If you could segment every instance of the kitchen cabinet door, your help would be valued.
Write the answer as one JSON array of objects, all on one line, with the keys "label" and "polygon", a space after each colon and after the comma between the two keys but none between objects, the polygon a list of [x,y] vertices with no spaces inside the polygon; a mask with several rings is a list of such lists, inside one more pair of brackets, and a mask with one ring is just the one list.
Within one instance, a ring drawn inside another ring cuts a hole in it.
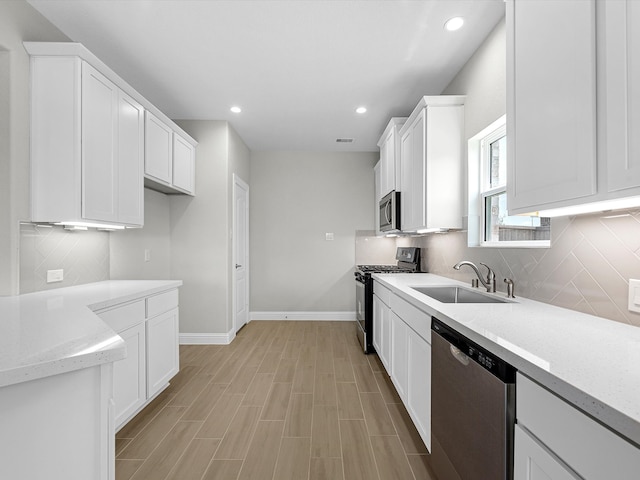
[{"label": "kitchen cabinet door", "polygon": [[419,433],[427,448],[431,453],[431,345],[410,328],[407,329],[407,360],[407,409]]},{"label": "kitchen cabinet door", "polygon": [[[563,205],[589,201],[589,197],[596,194],[596,28],[594,0],[577,1],[571,0],[510,0],[507,4],[507,111],[508,173],[507,192],[509,214],[527,213]],[[567,29],[567,19],[570,19],[570,35]],[[539,29],[544,24],[544,35]]]},{"label": "kitchen cabinet door", "polygon": [[383,305],[381,300],[375,295],[373,297],[373,337],[372,342],[375,349],[379,356],[381,356],[382,349],[382,345],[381,341],[382,337],[382,315]]},{"label": "kitchen cabinet door", "polygon": [[422,109],[408,127],[404,126],[401,142],[401,221],[402,231],[415,231],[424,224],[425,204],[425,166],[424,162],[425,120],[426,110]]},{"label": "kitchen cabinet door", "polygon": [[381,174],[380,191],[380,195],[378,201],[393,190],[394,190],[395,180],[395,169],[393,165],[394,160],[392,155],[393,139],[393,131],[389,131],[386,137],[382,142],[380,148],[380,170]]},{"label": "kitchen cabinet door", "polygon": [[408,367],[408,333],[409,327],[392,311],[390,312],[391,348],[391,372],[390,376],[395,387],[400,397],[406,405],[407,401]]},{"label": "kitchen cabinet door", "polygon": [[374,329],[373,343],[377,353],[381,361],[387,372],[391,372],[390,365],[390,322],[389,318],[390,314],[390,309],[378,296],[374,295],[373,299],[374,323],[373,327]]},{"label": "kitchen cabinet door", "polygon": [[144,173],[143,169],[144,161],[144,108],[126,93],[119,91],[118,102],[118,135],[117,142],[118,164],[118,218],[120,222],[133,225],[144,225],[144,188],[143,183]]},{"label": "kitchen cabinet door", "polygon": [[382,235],[382,232],[380,230],[379,204],[380,198],[379,191],[380,193],[380,167],[381,163],[379,160],[374,167],[374,181],[375,183],[374,188],[375,194],[374,207],[373,211],[374,215],[375,231],[378,236]]},{"label": "kitchen cabinet door", "polygon": [[392,191],[399,191],[401,182],[400,174],[401,168],[400,162],[401,150],[400,142],[401,138],[399,131],[406,121],[406,117],[395,117],[391,118],[378,142],[380,150],[380,172],[381,180],[378,201]]},{"label": "kitchen cabinet door", "polygon": [[194,194],[195,190],[195,148],[188,142],[179,135],[173,132],[173,178],[172,180],[173,186],[190,194]]},{"label": "kitchen cabinet door", "polygon": [[580,478],[561,463],[550,453],[528,434],[518,425],[515,425],[515,432],[514,475],[514,480],[577,480]]},{"label": "kitchen cabinet door", "polygon": [[422,233],[434,231],[462,228],[463,183],[462,168],[464,117],[464,96],[430,96],[422,98],[407,121],[400,130],[401,140],[400,164],[401,218],[401,231]]},{"label": "kitchen cabinet door", "polygon": [[115,425],[117,431],[146,401],[146,354],[145,323],[141,323],[118,333],[125,342],[127,350],[127,357],[114,363],[114,381]]},{"label": "kitchen cabinet door", "polygon": [[632,0],[600,2],[598,14],[604,18],[604,78],[606,105],[606,117],[600,127],[606,130],[606,153],[603,157],[607,165],[607,182],[608,192],[615,192],[640,186],[640,137],[637,132],[640,127],[640,91],[636,88],[640,83],[640,36],[636,34],[640,28],[640,3]]},{"label": "kitchen cabinet door", "polygon": [[155,180],[167,185],[171,185],[172,179],[172,165],[173,149],[172,151],[173,134],[172,129],[150,112],[146,110],[145,115],[145,175],[151,177]]},{"label": "kitchen cabinet door", "polygon": [[147,352],[147,396],[150,398],[165,387],[170,379],[179,372],[179,343],[178,334],[179,318],[178,307],[149,319],[146,324]]},{"label": "kitchen cabinet door", "polygon": [[111,222],[118,222],[118,153],[116,149],[117,144],[119,89],[110,81],[84,61],[82,67],[82,113],[81,117],[82,133],[82,215],[84,219]]}]

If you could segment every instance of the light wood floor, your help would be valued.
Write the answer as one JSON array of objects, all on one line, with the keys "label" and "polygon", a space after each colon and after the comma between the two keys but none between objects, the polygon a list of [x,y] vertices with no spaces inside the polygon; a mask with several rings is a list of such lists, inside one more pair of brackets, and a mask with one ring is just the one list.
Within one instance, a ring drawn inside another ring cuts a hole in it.
[{"label": "light wood floor", "polygon": [[116,480],[164,480],[299,480],[434,480],[426,463],[426,450],[377,356],[363,354],[357,342],[354,322],[267,322],[253,321],[241,330],[232,344],[225,346],[181,346],[181,370],[166,390],[116,435]]}]

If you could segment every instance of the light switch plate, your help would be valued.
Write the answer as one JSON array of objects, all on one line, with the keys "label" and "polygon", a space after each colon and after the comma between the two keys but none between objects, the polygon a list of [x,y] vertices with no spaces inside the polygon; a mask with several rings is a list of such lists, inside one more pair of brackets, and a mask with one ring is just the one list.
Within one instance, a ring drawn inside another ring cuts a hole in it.
[{"label": "light switch plate", "polygon": [[628,308],[629,311],[636,312],[640,312],[640,280],[636,279],[630,279],[629,282]]},{"label": "light switch plate", "polygon": [[62,269],[59,269],[55,270],[48,270],[47,273],[47,283],[61,282],[64,278],[64,270]]}]

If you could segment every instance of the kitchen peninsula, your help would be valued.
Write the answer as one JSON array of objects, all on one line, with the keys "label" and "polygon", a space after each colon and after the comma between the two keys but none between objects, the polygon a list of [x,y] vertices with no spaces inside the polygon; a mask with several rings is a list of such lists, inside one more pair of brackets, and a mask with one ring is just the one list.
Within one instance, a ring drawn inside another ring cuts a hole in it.
[{"label": "kitchen peninsula", "polygon": [[[45,478],[54,471],[68,479],[111,479],[114,474],[114,447],[115,411],[113,381],[114,364],[128,355],[124,340],[94,312],[107,311],[115,307],[161,297],[181,286],[182,281],[106,281],[0,299],[0,425],[0,478]],[[175,348],[177,352],[177,323]]]}]

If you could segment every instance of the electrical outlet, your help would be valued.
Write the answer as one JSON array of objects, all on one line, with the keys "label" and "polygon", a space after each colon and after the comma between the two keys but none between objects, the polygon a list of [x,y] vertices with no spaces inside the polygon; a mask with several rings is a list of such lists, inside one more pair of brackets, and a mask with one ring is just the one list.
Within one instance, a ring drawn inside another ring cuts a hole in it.
[{"label": "electrical outlet", "polygon": [[151,259],[151,253],[150,249],[145,249],[144,252],[144,260],[145,262],[149,262]]},{"label": "electrical outlet", "polygon": [[333,241],[334,239],[334,233],[325,233],[325,240],[328,241]]},{"label": "electrical outlet", "polygon": [[64,270],[62,269],[59,269],[55,270],[48,270],[47,273],[47,283],[61,282],[64,278]]}]

